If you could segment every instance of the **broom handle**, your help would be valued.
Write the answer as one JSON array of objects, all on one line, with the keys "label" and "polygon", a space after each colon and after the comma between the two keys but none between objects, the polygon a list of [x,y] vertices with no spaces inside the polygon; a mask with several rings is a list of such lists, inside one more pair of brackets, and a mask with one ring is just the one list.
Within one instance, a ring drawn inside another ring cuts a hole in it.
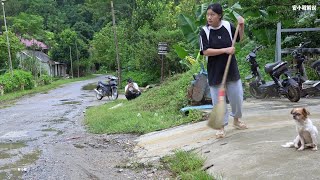
[{"label": "broom handle", "polygon": [[[227,62],[224,73],[221,85],[221,87],[225,87],[226,80],[229,69],[230,63],[231,63],[231,59],[233,55],[231,54],[229,54]],[[232,47],[234,47],[238,34],[239,30],[239,26],[240,28],[239,23],[236,28],[236,29],[233,40],[232,41]]]}]

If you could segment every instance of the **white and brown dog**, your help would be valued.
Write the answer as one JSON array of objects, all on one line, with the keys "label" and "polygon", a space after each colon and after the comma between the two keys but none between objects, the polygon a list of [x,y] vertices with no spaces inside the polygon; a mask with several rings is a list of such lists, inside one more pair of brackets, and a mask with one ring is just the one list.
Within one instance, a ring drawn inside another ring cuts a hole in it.
[{"label": "white and brown dog", "polygon": [[292,116],[296,123],[296,129],[298,134],[296,138],[295,138],[293,142],[290,142],[285,145],[281,145],[284,147],[294,147],[298,149],[299,151],[303,150],[307,147],[312,147],[312,150],[317,150],[317,146],[318,142],[317,140],[318,132],[317,127],[313,125],[311,120],[307,116],[311,114],[304,108],[293,108],[291,112]]}]

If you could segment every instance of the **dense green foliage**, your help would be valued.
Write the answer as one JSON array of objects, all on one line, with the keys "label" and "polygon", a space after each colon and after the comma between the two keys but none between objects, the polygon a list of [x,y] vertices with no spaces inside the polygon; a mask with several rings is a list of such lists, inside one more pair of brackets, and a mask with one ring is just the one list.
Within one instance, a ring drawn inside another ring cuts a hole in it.
[{"label": "dense green foliage", "polygon": [[[0,108],[8,106],[12,101],[22,97],[22,96],[39,93],[44,93],[48,91],[56,88],[62,85],[72,82],[81,81],[89,79],[91,79],[95,76],[90,75],[85,77],[70,79],[56,79],[56,78],[52,81],[49,82],[51,83],[46,85],[40,86],[30,89],[26,89],[22,91],[18,91],[4,94],[3,96],[0,96]],[[45,83],[43,84],[47,84],[44,82],[47,80],[45,76],[43,82]],[[1,94],[1,90],[0,92]]]},{"label": "dense green foliage", "polygon": [[[205,24],[205,16],[206,5],[211,1],[197,0],[122,0],[113,1],[116,27],[112,23],[112,12],[110,0],[70,0],[66,1],[46,0],[11,0],[5,2],[7,24],[10,36],[12,56],[14,60],[14,68],[19,67],[14,54],[22,49],[13,34],[29,39],[35,38],[46,43],[50,47],[49,54],[53,60],[67,63],[69,73],[75,73],[80,66],[81,76],[92,70],[104,68],[110,71],[117,71],[115,43],[115,30],[117,37],[120,63],[124,78],[127,72],[144,72],[146,78],[137,77],[141,83],[145,84],[160,80],[161,57],[157,54],[158,42],[167,42],[169,46],[169,52],[164,59],[165,76],[169,78],[172,74],[185,72],[189,68],[180,62],[181,58],[175,53],[176,47],[184,49],[186,53],[196,58],[198,46],[198,33],[199,27]],[[319,27],[320,11],[313,11],[293,10],[292,5],[317,5],[317,1],[313,0],[270,1],[262,0],[242,0],[238,2],[234,0],[219,0],[225,9],[224,18],[235,23],[233,15],[240,14],[246,19],[246,33],[249,39],[256,44],[263,44],[269,49],[274,49],[275,41],[276,24],[281,21],[283,28],[308,27]],[[296,46],[302,41],[313,40],[309,47],[316,47],[320,42],[319,32],[283,33],[283,48]],[[1,50],[0,59],[0,70],[8,68],[8,54]],[[6,49],[5,37],[2,33],[0,40],[0,48]],[[268,59],[273,59],[274,54],[269,54]],[[71,70],[71,60],[74,64]],[[0,19],[2,25],[3,18]]]},{"label": "dense green foliage", "polygon": [[20,90],[28,89],[32,89],[34,85],[32,73],[21,70],[15,70],[13,71],[13,75],[12,77],[10,72],[5,73],[4,75],[0,75],[0,84],[4,85],[4,92],[10,92]]}]

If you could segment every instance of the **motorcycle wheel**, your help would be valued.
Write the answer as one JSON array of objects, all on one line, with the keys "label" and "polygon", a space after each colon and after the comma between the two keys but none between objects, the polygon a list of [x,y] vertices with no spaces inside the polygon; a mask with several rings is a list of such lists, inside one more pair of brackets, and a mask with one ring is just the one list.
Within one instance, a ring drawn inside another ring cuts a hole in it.
[{"label": "motorcycle wheel", "polygon": [[116,100],[118,97],[118,93],[117,88],[112,88],[111,92],[112,91],[111,99],[113,100]]},{"label": "motorcycle wheel", "polygon": [[250,86],[249,89],[250,94],[255,98],[260,99],[262,99],[266,97],[266,94],[261,92],[257,87]]},{"label": "motorcycle wheel", "polygon": [[288,93],[287,98],[292,102],[298,102],[300,99],[300,91],[299,87],[294,87],[296,86],[289,85],[288,88]]},{"label": "motorcycle wheel", "polygon": [[96,97],[99,101],[100,100],[104,97],[100,94],[102,94],[102,89],[98,88],[97,90],[101,93],[96,93]]}]

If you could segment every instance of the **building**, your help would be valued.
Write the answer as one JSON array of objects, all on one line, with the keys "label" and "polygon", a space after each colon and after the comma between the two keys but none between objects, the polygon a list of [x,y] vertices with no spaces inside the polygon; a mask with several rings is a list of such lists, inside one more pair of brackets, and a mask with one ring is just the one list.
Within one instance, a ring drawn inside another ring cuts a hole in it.
[{"label": "building", "polygon": [[48,46],[41,42],[34,39],[29,40],[27,39],[20,38],[21,43],[22,43],[29,49],[34,49],[32,50],[24,50],[18,53],[17,56],[20,62],[20,66],[24,67],[23,66],[23,61],[27,61],[31,59],[34,59],[41,63],[39,65],[41,66],[40,70],[40,74],[44,73],[43,71],[50,76],[54,77],[55,76],[60,77],[64,77],[66,76],[67,66],[65,63],[62,63],[51,60],[49,56],[47,54],[48,50]]}]

